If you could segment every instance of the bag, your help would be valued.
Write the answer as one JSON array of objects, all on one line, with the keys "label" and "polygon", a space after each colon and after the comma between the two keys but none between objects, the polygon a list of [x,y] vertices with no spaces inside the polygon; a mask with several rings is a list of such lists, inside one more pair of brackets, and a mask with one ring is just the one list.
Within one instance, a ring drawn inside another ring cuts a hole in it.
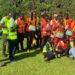
[{"label": "bag", "polygon": [[35,45],[36,45],[36,39],[33,39],[32,44]]},{"label": "bag", "polygon": [[56,37],[63,38],[64,34],[65,33],[59,32],[56,34]]},{"label": "bag", "polygon": [[72,36],[72,31],[68,30],[66,31],[66,35],[71,36]]},{"label": "bag", "polygon": [[30,25],[29,28],[29,30],[33,31],[37,31],[36,30],[35,26]]}]

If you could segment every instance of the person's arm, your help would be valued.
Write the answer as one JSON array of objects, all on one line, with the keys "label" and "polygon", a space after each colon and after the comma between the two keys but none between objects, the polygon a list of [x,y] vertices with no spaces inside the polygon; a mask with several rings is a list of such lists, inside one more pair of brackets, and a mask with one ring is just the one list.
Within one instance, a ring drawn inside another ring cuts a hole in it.
[{"label": "person's arm", "polygon": [[6,28],[5,24],[4,23],[4,19],[2,18],[0,22],[0,28]]}]

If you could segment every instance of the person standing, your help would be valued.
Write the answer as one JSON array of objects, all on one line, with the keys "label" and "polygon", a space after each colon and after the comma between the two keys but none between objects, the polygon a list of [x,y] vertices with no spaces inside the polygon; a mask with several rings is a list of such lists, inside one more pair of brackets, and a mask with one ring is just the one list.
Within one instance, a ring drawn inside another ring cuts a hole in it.
[{"label": "person standing", "polygon": [[26,20],[26,27],[27,39],[27,46],[26,50],[29,50],[33,47],[31,47],[33,39],[35,35],[36,28],[35,27],[35,22],[36,20],[33,14],[33,11],[31,14],[31,17],[27,17]]},{"label": "person standing", "polygon": [[17,50],[19,50],[19,42],[21,46],[21,50],[24,50],[23,44],[25,33],[25,20],[23,14],[20,18],[16,19],[16,23],[18,27],[17,28],[17,37],[18,35],[17,44],[18,42]]},{"label": "person standing", "polygon": [[17,42],[17,29],[16,31],[17,26],[13,17],[13,14],[9,13],[9,19],[7,23],[8,34],[7,39],[8,37],[8,41],[9,53],[9,58],[11,62],[12,60],[12,63],[15,59],[14,55],[16,50]]},{"label": "person standing", "polygon": [[5,16],[1,19],[0,24],[0,25],[2,28],[3,40],[3,44],[2,48],[3,54],[5,57],[7,56],[6,51],[7,37],[7,33],[8,34],[7,28],[8,16]]},{"label": "person standing", "polygon": [[40,50],[43,50],[43,48],[46,43],[50,37],[50,31],[51,33],[50,28],[50,22],[47,16],[45,18],[41,18],[41,29],[42,41],[41,45]]},{"label": "person standing", "polygon": [[35,36],[36,40],[36,47],[39,47],[41,44],[41,36],[40,23],[40,19],[38,15],[36,13],[35,19],[36,17],[35,27],[36,25],[36,33],[35,31],[36,38]]}]

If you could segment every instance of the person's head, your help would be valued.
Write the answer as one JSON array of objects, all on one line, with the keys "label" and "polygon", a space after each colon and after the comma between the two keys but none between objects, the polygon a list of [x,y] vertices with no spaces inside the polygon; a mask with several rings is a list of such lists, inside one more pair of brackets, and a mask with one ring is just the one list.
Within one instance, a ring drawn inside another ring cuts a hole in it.
[{"label": "person's head", "polygon": [[20,19],[23,20],[24,20],[24,14],[21,14]]},{"label": "person's head", "polygon": [[52,16],[51,17],[50,15],[49,20],[52,20]]},{"label": "person's head", "polygon": [[64,35],[63,40],[64,44],[65,43],[67,42],[67,38],[66,35]]},{"label": "person's head", "polygon": [[59,16],[58,15],[58,14],[54,14],[53,16],[57,21]]},{"label": "person's head", "polygon": [[47,15],[45,18],[46,22],[49,22],[49,19]]},{"label": "person's head", "polygon": [[13,16],[12,12],[11,14],[10,12],[7,16],[8,19],[12,18]]},{"label": "person's head", "polygon": [[40,16],[43,18],[44,18],[44,12],[41,12]]}]

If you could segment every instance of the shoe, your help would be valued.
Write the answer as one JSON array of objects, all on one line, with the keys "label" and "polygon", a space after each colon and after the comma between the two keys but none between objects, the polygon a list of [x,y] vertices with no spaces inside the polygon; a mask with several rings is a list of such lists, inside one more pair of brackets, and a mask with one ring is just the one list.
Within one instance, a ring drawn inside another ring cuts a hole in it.
[{"label": "shoe", "polygon": [[28,54],[30,51],[31,50],[27,50]]},{"label": "shoe", "polygon": [[50,60],[45,60],[45,62],[50,63]]}]

